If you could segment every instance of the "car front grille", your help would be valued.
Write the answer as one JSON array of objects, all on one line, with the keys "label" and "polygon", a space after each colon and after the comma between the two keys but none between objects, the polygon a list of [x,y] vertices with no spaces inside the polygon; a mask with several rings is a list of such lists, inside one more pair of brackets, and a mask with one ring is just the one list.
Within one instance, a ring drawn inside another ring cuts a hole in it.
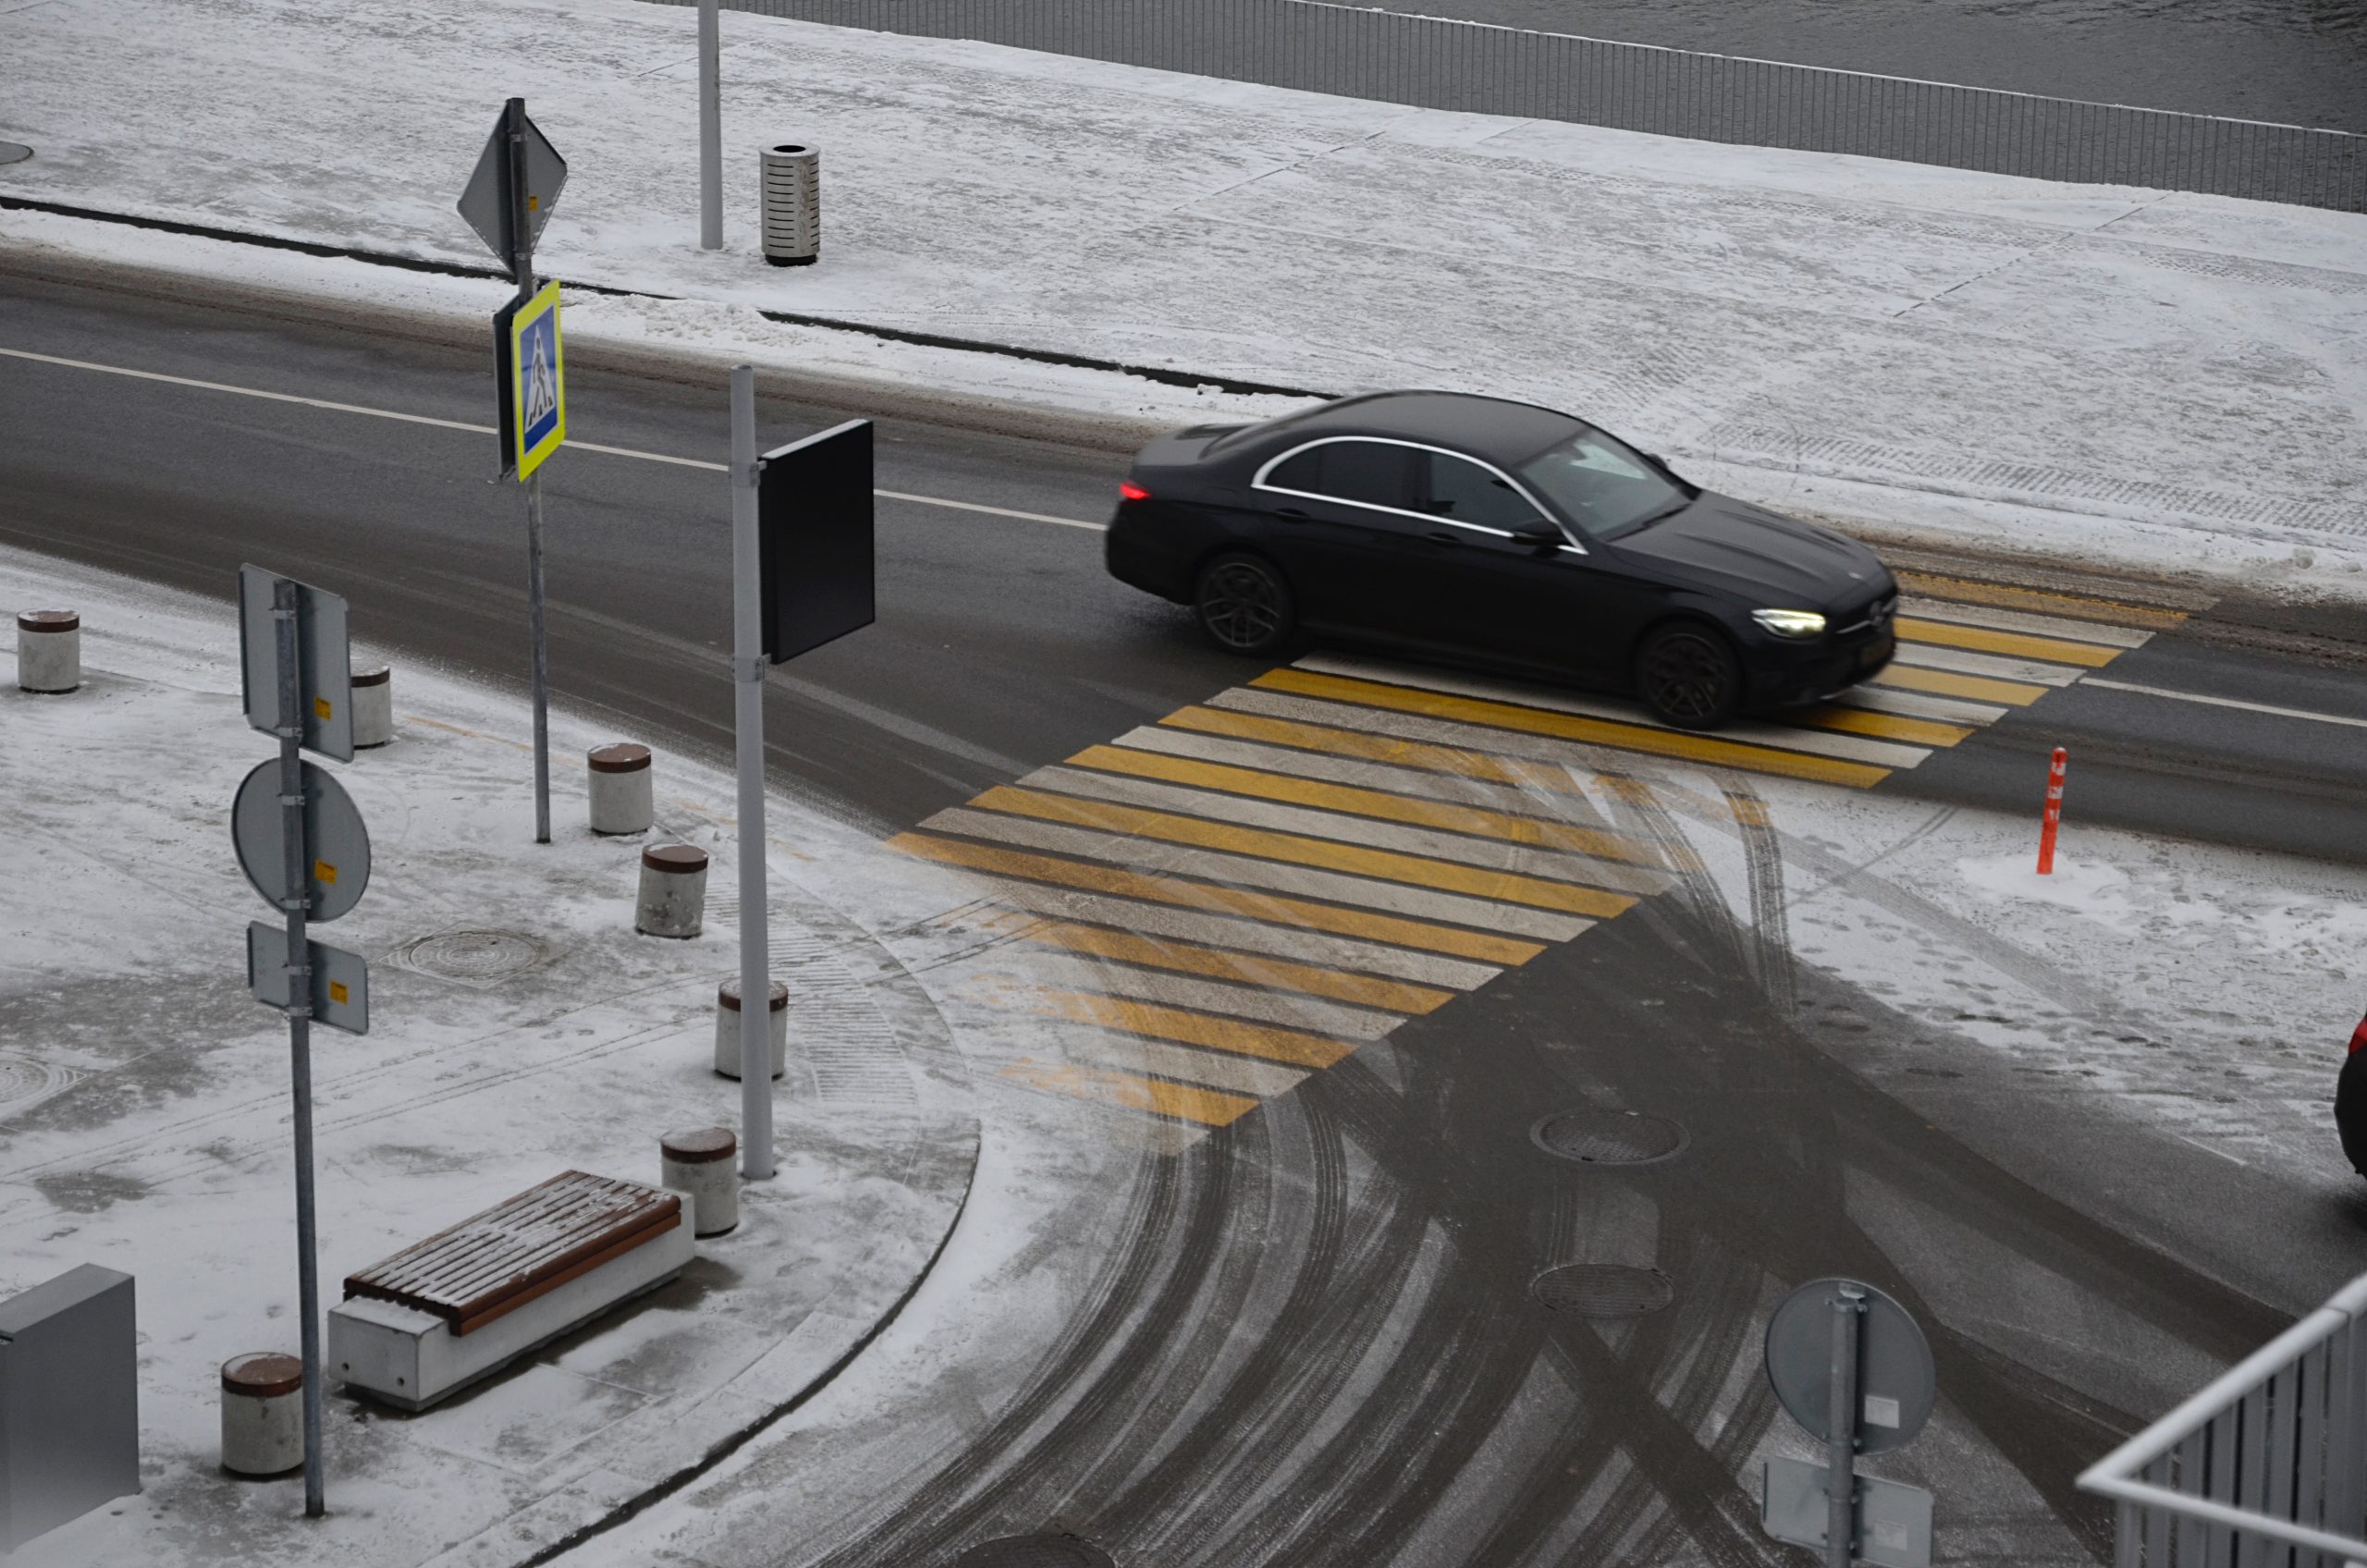
[{"label": "car front grille", "polygon": [[1834,629],[1834,634],[1845,636],[1870,631],[1879,631],[1888,629],[1895,617],[1898,602],[1896,594],[1893,593],[1877,599],[1856,613],[1854,619]]}]

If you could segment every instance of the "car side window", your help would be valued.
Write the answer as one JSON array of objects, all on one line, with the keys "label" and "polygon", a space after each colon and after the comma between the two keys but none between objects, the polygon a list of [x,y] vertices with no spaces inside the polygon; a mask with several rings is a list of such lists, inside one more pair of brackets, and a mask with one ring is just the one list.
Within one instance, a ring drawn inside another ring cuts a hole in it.
[{"label": "car side window", "polygon": [[1544,521],[1535,507],[1503,478],[1478,462],[1456,456],[1428,452],[1428,483],[1417,508],[1451,521],[1509,532]]},{"label": "car side window", "polygon": [[1272,470],[1266,482],[1269,486],[1366,505],[1414,510],[1423,453],[1413,447],[1375,441],[1338,440],[1327,442],[1294,455]]}]

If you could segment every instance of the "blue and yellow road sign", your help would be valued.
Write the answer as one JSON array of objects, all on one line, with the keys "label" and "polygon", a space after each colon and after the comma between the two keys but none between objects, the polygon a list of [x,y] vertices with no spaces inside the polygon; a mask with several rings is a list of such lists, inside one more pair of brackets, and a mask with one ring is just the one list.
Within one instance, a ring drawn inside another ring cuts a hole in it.
[{"label": "blue and yellow road sign", "polygon": [[509,417],[505,423],[515,434],[511,459],[517,478],[524,481],[565,439],[563,370],[559,321],[559,283],[554,280],[516,309],[509,323],[508,386],[506,390]]}]

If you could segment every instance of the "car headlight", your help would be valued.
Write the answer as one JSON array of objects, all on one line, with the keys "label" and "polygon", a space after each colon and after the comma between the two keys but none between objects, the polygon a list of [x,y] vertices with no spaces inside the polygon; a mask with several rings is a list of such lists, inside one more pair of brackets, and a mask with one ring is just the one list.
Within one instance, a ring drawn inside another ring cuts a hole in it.
[{"label": "car headlight", "polygon": [[1826,629],[1826,617],[1821,613],[1796,609],[1762,608],[1752,611],[1752,619],[1760,627],[1780,637],[1804,639],[1821,635]]}]

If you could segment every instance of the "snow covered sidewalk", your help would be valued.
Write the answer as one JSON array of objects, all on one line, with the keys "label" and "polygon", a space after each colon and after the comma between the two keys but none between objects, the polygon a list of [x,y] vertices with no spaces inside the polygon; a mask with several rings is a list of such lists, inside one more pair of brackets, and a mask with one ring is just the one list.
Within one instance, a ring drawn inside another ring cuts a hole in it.
[{"label": "snow covered sidewalk", "polygon": [[[1751,150],[1338,99],[1001,49],[726,15],[727,251],[696,250],[693,13],[632,0],[406,0],[359,7],[305,0],[60,0],[0,15],[0,136],[34,145],[33,159],[0,169],[0,195],[479,266],[489,260],[451,207],[503,97],[520,92],[572,171],[541,256],[560,277],[670,297],[582,300],[572,333],[730,351],[785,332],[748,306],[1243,382],[1333,391],[1421,384],[1498,391],[1586,411],[1726,489],[1887,536],[1936,535],[2348,596],[2366,596],[2367,216],[2119,188],[2079,187],[1826,155]],[[975,358],[807,330],[782,352],[901,379],[955,374],[975,391],[1155,419],[1195,402],[1188,391],[1040,366],[980,374]],[[755,147],[791,138],[823,149],[826,227],[821,265],[785,273],[754,253]],[[0,242],[195,256],[190,243],[26,212],[0,212]],[[317,272],[355,266],[228,248],[192,267]],[[440,281],[368,268],[391,296]]]},{"label": "snow covered sidewalk", "polygon": [[[300,1520],[300,1480],[234,1481],[218,1472],[216,1366],[238,1353],[297,1348],[286,1026],[246,994],[244,925],[266,913],[234,864],[227,815],[237,781],[275,749],[241,717],[231,609],[6,550],[0,569],[11,605],[67,604],[83,614],[85,687],[70,696],[32,697],[0,680],[0,1295],[91,1261],[137,1277],[144,1492],[43,1536],[10,1559],[27,1567],[91,1563],[506,1564],[610,1515],[811,1392],[890,1318],[931,1264],[966,1201],[979,1143],[967,1071],[945,1020],[900,960],[839,905],[821,863],[858,843],[776,797],[772,868],[774,973],[791,986],[792,1067],[777,1090],[779,1176],[742,1186],[741,1227],[706,1242],[681,1280],[419,1416],[402,1416],[329,1392],[327,1520]],[[533,845],[527,716],[517,702],[407,665],[395,669],[397,741],[335,768],[373,830],[375,866],[365,898],[320,937],[372,962],[373,1033],[314,1032],[322,1280],[330,1305],[344,1276],[565,1169],[656,1182],[661,1133],[738,1121],[739,1086],[711,1071],[715,986],[736,973],[730,777],[670,754],[657,757],[658,839],[695,841],[715,857],[705,935],[680,942],[632,932],[641,838],[595,839],[587,825],[582,755],[607,737],[554,714],[554,843]]]}]

